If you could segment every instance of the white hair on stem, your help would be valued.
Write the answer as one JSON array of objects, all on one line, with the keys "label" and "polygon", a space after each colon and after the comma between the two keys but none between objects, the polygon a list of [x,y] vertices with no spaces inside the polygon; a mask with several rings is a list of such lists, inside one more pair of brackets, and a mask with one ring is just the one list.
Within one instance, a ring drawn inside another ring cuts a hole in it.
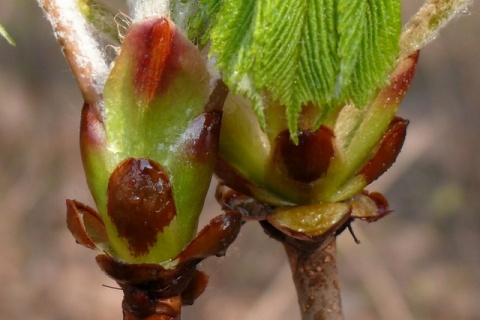
[{"label": "white hair on stem", "polygon": [[170,18],[170,0],[127,0],[130,12],[134,22],[150,17],[157,16]]},{"label": "white hair on stem", "polygon": [[80,90],[86,103],[93,103],[99,101],[109,70],[104,54],[104,51],[94,37],[94,31],[82,15],[76,4],[77,0],[37,0],[51,24],[58,42],[61,46],[64,54],[69,63],[73,73],[77,80]]}]

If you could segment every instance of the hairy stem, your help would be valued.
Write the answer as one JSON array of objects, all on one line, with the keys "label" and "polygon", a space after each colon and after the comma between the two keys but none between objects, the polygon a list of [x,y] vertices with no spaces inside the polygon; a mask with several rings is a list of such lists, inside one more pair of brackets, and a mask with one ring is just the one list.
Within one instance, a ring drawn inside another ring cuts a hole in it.
[{"label": "hairy stem", "polygon": [[72,0],[37,0],[51,24],[58,41],[77,81],[85,103],[94,103],[100,100],[100,96],[103,89],[104,82],[108,73],[108,67],[101,50],[84,18],[79,11],[76,1]]},{"label": "hairy stem", "polygon": [[437,35],[439,30],[445,26],[448,22],[456,16],[467,10],[469,5],[473,3],[473,0],[426,0],[424,4],[405,26],[400,41],[400,60],[410,55],[414,52],[420,49],[433,40],[434,40]]},{"label": "hairy stem", "polygon": [[335,236],[329,235],[315,241],[308,241],[296,239],[281,232],[267,221],[260,221],[260,223],[266,233],[271,237],[282,243],[286,252],[290,266],[299,304],[302,320],[339,320],[343,319],[340,290],[338,278],[338,273],[336,265],[336,243]]},{"label": "hairy stem", "polygon": [[336,263],[336,243],[335,239],[330,238],[321,246],[314,249],[306,250],[295,245],[283,242],[284,247],[288,257],[297,293],[302,319],[303,320],[337,320],[343,318],[342,313],[340,293]]}]

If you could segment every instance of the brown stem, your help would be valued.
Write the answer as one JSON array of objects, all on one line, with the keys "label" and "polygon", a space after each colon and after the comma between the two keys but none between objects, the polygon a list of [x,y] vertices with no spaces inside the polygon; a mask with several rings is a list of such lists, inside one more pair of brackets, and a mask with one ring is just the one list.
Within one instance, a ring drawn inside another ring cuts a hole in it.
[{"label": "brown stem", "polygon": [[123,315],[123,320],[180,320],[181,316],[182,299],[181,296],[176,296],[163,299],[157,299],[149,297],[148,292],[141,290],[137,287],[132,286],[124,287],[124,298],[122,303]]},{"label": "brown stem", "polygon": [[302,320],[334,320],[343,319],[342,313],[340,292],[336,262],[336,243],[335,238],[330,238],[325,240],[321,246],[314,248],[307,249],[291,243],[283,242],[284,247],[287,254],[298,297]]}]

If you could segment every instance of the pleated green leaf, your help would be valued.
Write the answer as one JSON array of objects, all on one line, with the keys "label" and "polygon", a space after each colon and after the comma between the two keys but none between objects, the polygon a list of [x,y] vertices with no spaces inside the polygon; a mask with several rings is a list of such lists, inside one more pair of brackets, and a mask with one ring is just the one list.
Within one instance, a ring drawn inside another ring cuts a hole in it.
[{"label": "pleated green leaf", "polygon": [[383,87],[386,83],[386,75],[395,60],[398,53],[398,42],[401,29],[400,18],[400,5],[398,1],[382,0],[338,0],[338,33],[339,37],[338,48],[338,53],[340,61],[340,71],[338,85],[339,103],[350,100],[359,106],[365,105],[379,87]]},{"label": "pleated green leaf", "polygon": [[297,121],[304,105],[311,103],[325,116],[337,107],[352,102],[361,107],[369,101],[377,90],[386,84],[388,72],[392,67],[398,52],[398,41],[401,29],[399,0],[298,0],[294,1],[276,0],[261,1],[251,0],[229,0],[220,4],[217,0],[218,9],[210,36],[212,42],[211,55],[217,57],[217,64],[228,86],[236,92],[245,95],[253,101],[253,107],[262,126],[266,126],[263,111],[268,102],[272,100],[277,101],[286,107],[289,128],[292,133],[292,137],[296,140]]}]

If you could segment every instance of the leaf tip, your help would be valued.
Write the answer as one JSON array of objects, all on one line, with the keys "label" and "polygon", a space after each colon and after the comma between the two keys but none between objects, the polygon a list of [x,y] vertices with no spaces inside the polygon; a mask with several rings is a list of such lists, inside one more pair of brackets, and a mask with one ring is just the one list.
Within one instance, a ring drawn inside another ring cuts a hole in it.
[{"label": "leaf tip", "polygon": [[0,24],[0,36],[2,36],[10,45],[15,46],[16,46],[16,42],[14,40],[7,32],[3,26],[3,25]]}]

